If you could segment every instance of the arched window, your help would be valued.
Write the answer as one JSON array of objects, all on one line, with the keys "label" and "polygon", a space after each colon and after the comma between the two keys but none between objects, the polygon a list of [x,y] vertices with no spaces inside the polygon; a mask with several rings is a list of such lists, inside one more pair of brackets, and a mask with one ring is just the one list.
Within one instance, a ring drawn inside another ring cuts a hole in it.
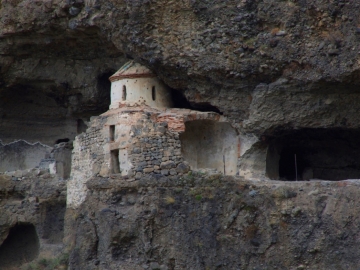
[{"label": "arched window", "polygon": [[152,88],[152,100],[155,101],[156,97],[156,90],[154,85]]},{"label": "arched window", "polygon": [[126,87],[127,86],[123,85],[122,96],[122,100],[125,101],[127,96],[127,92]]}]

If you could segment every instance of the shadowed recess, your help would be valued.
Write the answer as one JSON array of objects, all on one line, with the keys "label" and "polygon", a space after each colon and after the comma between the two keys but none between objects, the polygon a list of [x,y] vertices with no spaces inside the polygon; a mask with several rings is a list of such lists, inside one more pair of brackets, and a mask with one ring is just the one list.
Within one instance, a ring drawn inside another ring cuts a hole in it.
[{"label": "shadowed recess", "polygon": [[16,267],[33,260],[38,256],[39,252],[39,241],[37,233],[33,224],[18,224],[11,228],[8,236],[0,247],[0,263],[1,269],[8,269],[12,267]]},{"label": "shadowed recess", "polygon": [[272,179],[293,180],[308,180],[312,179],[331,180],[360,179],[360,142],[358,139],[360,135],[360,130],[338,129],[303,129],[290,132],[278,137],[271,142],[268,149],[266,163],[266,170],[268,177]]}]

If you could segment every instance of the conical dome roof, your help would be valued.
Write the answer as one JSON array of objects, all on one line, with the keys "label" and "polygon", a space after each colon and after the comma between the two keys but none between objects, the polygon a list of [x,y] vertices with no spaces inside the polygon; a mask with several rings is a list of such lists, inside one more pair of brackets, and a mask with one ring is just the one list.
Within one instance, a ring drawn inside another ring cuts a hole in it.
[{"label": "conical dome roof", "polygon": [[112,82],[123,79],[128,78],[152,77],[153,77],[157,76],[150,70],[146,67],[132,60],[123,65],[116,73],[112,75],[109,79]]}]

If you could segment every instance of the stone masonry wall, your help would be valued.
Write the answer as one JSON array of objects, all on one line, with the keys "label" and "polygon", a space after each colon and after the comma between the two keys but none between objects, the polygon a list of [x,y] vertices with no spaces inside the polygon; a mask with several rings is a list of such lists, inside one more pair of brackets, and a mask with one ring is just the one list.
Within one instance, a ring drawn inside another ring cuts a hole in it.
[{"label": "stone masonry wall", "polygon": [[167,122],[157,123],[149,122],[140,127],[139,126],[131,127],[134,135],[134,140],[129,149],[130,159],[134,166],[133,173],[135,175],[135,179],[140,179],[145,174],[172,175],[170,176],[179,175],[188,172],[190,168],[187,163],[183,161],[181,154],[181,143],[179,139],[179,134],[170,132],[167,129]]},{"label": "stone masonry wall", "polygon": [[[185,121],[206,120],[219,121],[221,117],[217,114],[178,109],[166,111],[162,111],[147,107],[137,107],[135,108],[120,108],[116,110],[111,110],[92,120],[91,126],[87,131],[75,138],[74,145],[71,176],[68,185],[68,206],[77,207],[85,200],[87,191],[86,182],[94,176],[111,177],[118,177],[119,172],[124,179],[133,179],[137,180],[147,175],[152,175],[156,177],[169,176],[182,176],[190,171],[190,166],[182,157],[180,134],[185,131]],[[120,171],[111,167],[118,162]],[[111,135],[110,127],[115,127],[115,134]],[[112,155],[115,151],[116,155]]]},{"label": "stone masonry wall", "polygon": [[67,204],[72,207],[80,205],[85,200],[87,189],[85,184],[87,180],[97,173],[104,159],[103,147],[104,143],[104,139],[101,132],[101,126],[94,126],[89,128],[86,132],[76,137],[74,143],[74,147],[72,155],[72,166],[70,179],[68,182],[68,189]]}]

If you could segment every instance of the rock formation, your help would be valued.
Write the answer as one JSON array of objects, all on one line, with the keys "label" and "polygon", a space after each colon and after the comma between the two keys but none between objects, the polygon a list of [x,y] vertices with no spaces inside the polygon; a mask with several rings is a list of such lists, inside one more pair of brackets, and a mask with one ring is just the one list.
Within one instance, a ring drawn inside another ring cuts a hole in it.
[{"label": "rock formation", "polygon": [[[0,203],[0,262],[7,267],[18,267],[24,261],[7,259],[11,247],[18,245],[18,234],[32,243],[24,248],[26,261],[41,259],[49,249],[51,258],[61,251],[69,255],[69,269],[358,269],[357,182],[360,177],[359,152],[360,103],[359,86],[359,2],[347,0],[282,1],[268,0],[178,0],[1,0],[0,5]],[[110,114],[111,83],[108,78],[130,59],[142,65],[162,83],[150,89],[145,99],[156,101],[156,89],[164,87],[169,94],[169,103],[161,109],[147,103],[123,107],[122,87]],[[111,132],[125,135],[129,155],[117,171],[111,156],[119,160],[121,138],[111,140]],[[231,163],[231,171],[220,170],[221,165]],[[167,168],[161,168],[161,162],[173,161]],[[65,216],[66,194],[75,200],[69,200]],[[224,148],[229,149],[228,161],[223,153]],[[132,121],[115,120],[119,115]],[[158,141],[149,143],[145,139]]]}]

